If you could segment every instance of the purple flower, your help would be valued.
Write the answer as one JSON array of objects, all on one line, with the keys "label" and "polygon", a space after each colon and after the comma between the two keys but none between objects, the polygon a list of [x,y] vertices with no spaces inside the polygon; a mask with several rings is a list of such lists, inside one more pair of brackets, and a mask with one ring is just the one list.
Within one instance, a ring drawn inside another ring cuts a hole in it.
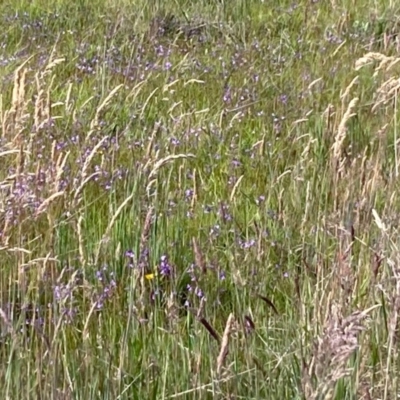
[{"label": "purple flower", "polygon": [[96,271],[96,276],[98,280],[102,282],[103,280],[103,275],[102,271],[98,270],[100,271]]},{"label": "purple flower", "polygon": [[127,257],[131,259],[134,259],[135,255],[136,254],[132,251],[134,250],[129,249],[125,251],[125,257]]},{"label": "purple flower", "polygon": [[160,263],[159,267],[160,275],[165,276],[170,276],[172,271],[172,268],[168,261],[168,259],[166,255],[162,255],[160,259]]},{"label": "purple flower", "polygon": [[242,249],[247,249],[253,247],[256,243],[257,242],[253,239],[252,239],[248,241],[240,241],[240,245]]},{"label": "purple flower", "polygon": [[264,195],[260,195],[256,200],[256,204],[259,205],[265,201],[265,197]]},{"label": "purple flower", "polygon": [[201,299],[204,297],[204,292],[198,287],[196,287],[194,292],[197,297]]},{"label": "purple flower", "polygon": [[220,227],[217,223],[215,226],[210,229],[210,235],[214,236],[218,236],[220,233]]},{"label": "purple flower", "polygon": [[54,287],[54,290],[53,290],[56,301],[63,301],[71,297],[72,293],[71,289],[67,286],[63,284],[62,284]]},{"label": "purple flower", "polygon": [[192,189],[186,189],[185,192],[185,196],[187,200],[191,200],[194,192],[193,191]]},{"label": "purple flower", "polygon": [[223,99],[224,102],[226,103],[230,103],[232,99],[231,95],[231,91],[229,87],[227,87],[224,92]]}]

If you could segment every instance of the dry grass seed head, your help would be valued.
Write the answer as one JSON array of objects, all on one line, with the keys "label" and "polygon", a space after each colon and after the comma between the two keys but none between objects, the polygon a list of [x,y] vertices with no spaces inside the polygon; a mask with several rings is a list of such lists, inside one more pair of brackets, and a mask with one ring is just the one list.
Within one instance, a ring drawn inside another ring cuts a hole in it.
[{"label": "dry grass seed head", "polygon": [[359,347],[358,338],[360,333],[365,330],[365,322],[368,318],[369,313],[380,305],[375,305],[363,311],[355,311],[350,316],[343,318],[340,307],[334,303],[330,309],[330,314],[322,335],[317,338],[314,344],[313,357],[310,366],[310,372],[317,378],[317,386],[311,398],[315,399],[325,395],[333,388],[337,381],[343,377],[348,375],[349,371],[346,366],[347,362],[350,357]]},{"label": "dry grass seed head", "polygon": [[356,114],[353,112],[359,100],[358,98],[353,98],[350,102],[345,113],[342,118],[339,124],[337,134],[333,146],[333,156],[334,160],[339,160],[341,153],[342,145],[345,139],[347,130],[346,127],[347,122]]},{"label": "dry grass seed head", "polygon": [[196,264],[201,270],[204,274],[207,273],[207,268],[203,255],[195,237],[192,237],[192,241],[195,258],[195,262]]},{"label": "dry grass seed head", "polygon": [[64,191],[60,191],[53,194],[43,201],[39,207],[36,212],[36,217],[48,209],[49,205],[57,198],[63,195],[64,193]]},{"label": "dry grass seed head", "polygon": [[150,234],[150,230],[152,225],[154,212],[154,207],[150,206],[147,211],[146,216],[142,230],[139,248],[139,252],[138,267],[137,269],[138,273],[142,279],[142,289],[144,289],[144,275],[148,269],[148,262],[146,250]]},{"label": "dry grass seed head", "polygon": [[170,155],[164,158],[157,161],[154,166],[148,177],[150,181],[157,173],[160,168],[167,164],[171,161],[179,159],[182,159],[195,158],[195,155],[188,153],[190,154],[182,154]]},{"label": "dry grass seed head", "polygon": [[221,344],[221,346],[219,354],[217,358],[217,374],[220,374],[225,362],[229,349],[229,341],[230,335],[234,325],[235,319],[233,314],[231,313],[228,318],[223,336]]},{"label": "dry grass seed head", "polygon": [[350,83],[346,88],[343,93],[340,97],[343,103],[348,97],[350,92],[354,85],[355,86],[359,81],[359,76],[356,76]]},{"label": "dry grass seed head", "polygon": [[372,112],[376,111],[379,106],[386,104],[397,96],[397,93],[400,88],[400,80],[392,77],[382,83],[380,87],[376,91],[376,99],[374,104],[371,109]]},{"label": "dry grass seed head", "polygon": [[103,237],[98,246],[95,258],[95,265],[97,265],[102,245],[104,243],[107,241],[110,235],[111,230],[119,216],[128,203],[132,200],[135,194],[134,192],[124,200],[118,208],[114,214],[107,227],[103,236]]},{"label": "dry grass seed head", "polygon": [[115,95],[124,85],[120,84],[111,91],[108,95],[98,107],[96,111],[94,119],[91,122],[89,131],[85,139],[87,143],[88,142],[91,136],[96,130],[99,124],[99,120],[101,112],[103,111],[105,107],[109,104],[111,100]]},{"label": "dry grass seed head", "polygon": [[380,62],[385,61],[388,57],[380,53],[374,52],[369,52],[362,57],[356,60],[355,66],[355,70],[358,70],[364,67],[364,66],[372,64],[375,60]]},{"label": "dry grass seed head", "polygon": [[76,223],[77,232],[78,240],[78,245],[80,262],[83,269],[86,265],[86,258],[84,249],[83,228],[83,223],[84,219],[83,214],[81,214],[78,219]]}]

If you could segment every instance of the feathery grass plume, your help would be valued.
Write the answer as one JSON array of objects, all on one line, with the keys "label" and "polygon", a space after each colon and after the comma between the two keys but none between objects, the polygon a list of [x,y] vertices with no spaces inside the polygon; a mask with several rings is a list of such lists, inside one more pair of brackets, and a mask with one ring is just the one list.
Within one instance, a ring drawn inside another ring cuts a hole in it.
[{"label": "feathery grass plume", "polygon": [[127,205],[133,198],[136,192],[132,192],[121,204],[115,212],[110,221],[98,245],[95,257],[95,265],[97,265],[99,258],[102,246],[109,238],[112,229],[116,221],[121,213]]},{"label": "feathery grass plume", "polygon": [[391,70],[393,67],[400,63],[400,57],[396,58],[389,63],[389,65],[384,69],[387,71]]},{"label": "feathery grass plume", "polygon": [[329,103],[327,107],[322,114],[322,118],[325,124],[327,131],[330,132],[332,127],[334,124],[333,118],[336,114],[334,105],[330,104]]},{"label": "feathery grass plume", "polygon": [[[355,311],[350,316],[343,318],[340,308],[337,304],[333,304],[330,308],[330,314],[323,331],[323,334],[317,338],[314,344],[313,354],[310,363],[305,363],[303,367],[308,367],[308,371],[303,372],[303,387],[307,387],[308,394],[306,399],[315,400],[322,398],[328,398],[329,394],[333,391],[338,380],[349,375],[350,371],[347,367],[347,363],[352,354],[359,348],[358,337],[365,329],[364,325],[369,316],[370,312],[381,305],[375,305],[363,311]],[[313,385],[306,377],[313,377]],[[311,391],[310,384],[313,386]]]},{"label": "feathery grass plume", "polygon": [[[85,160],[84,164],[83,165],[81,173],[82,181],[86,178],[88,169],[92,160],[100,148],[101,148],[105,141],[109,140],[109,136],[104,136],[93,148]],[[76,197],[82,189],[80,187],[80,190],[77,190],[75,196],[73,197]]]},{"label": "feathery grass plume", "polygon": [[144,117],[144,113],[147,108],[147,106],[151,99],[159,89],[158,87],[152,91],[145,101],[142,107],[142,110],[140,115],[140,119],[142,119]]},{"label": "feathery grass plume", "polygon": [[27,111],[28,102],[25,98],[25,90],[27,70],[25,67],[27,63],[31,60],[32,56],[31,56],[16,69],[14,73],[14,82],[12,95],[11,106],[9,110],[6,110],[2,116],[2,137],[11,141],[14,146],[19,147],[20,145],[20,134],[25,128],[25,123],[29,117],[29,113]]},{"label": "feathery grass plume", "polygon": [[111,100],[116,94],[124,85],[120,84],[111,91],[108,95],[97,108],[96,111],[95,115],[93,119],[90,124],[90,128],[85,138],[85,139],[87,143],[90,139],[93,133],[95,132],[99,125],[99,120],[101,112],[105,109],[110,102]]},{"label": "feathery grass plume", "polygon": [[195,204],[197,200],[197,186],[196,179],[197,175],[196,172],[196,168],[194,168],[192,176],[193,185],[192,183],[193,190],[191,202],[191,211],[193,211],[195,206]]},{"label": "feathery grass plume", "polygon": [[356,60],[355,65],[355,70],[357,71],[364,67],[365,66],[370,65],[375,61],[383,62],[385,63],[388,57],[380,53],[374,52],[369,52],[362,57]]},{"label": "feathery grass plume", "polygon": [[230,197],[230,202],[232,202],[235,196],[237,190],[244,176],[245,175],[241,175],[237,180],[234,185],[231,192]]},{"label": "feathery grass plume", "polygon": [[384,57],[386,58],[382,59],[378,66],[375,69],[375,71],[373,75],[374,77],[378,76],[379,72],[382,71],[387,71],[391,68],[398,63],[398,59],[397,61],[394,57]]},{"label": "feathery grass plume", "polygon": [[377,93],[377,97],[375,102],[371,109],[372,112],[376,111],[381,104],[386,105],[390,101],[397,98],[400,87],[400,78],[389,77],[389,79],[382,83],[375,93]]},{"label": "feathery grass plume", "polygon": [[[399,330],[400,298],[400,268],[398,267],[399,259],[395,262],[389,258],[388,263],[391,268],[394,279],[394,286],[390,301],[391,304],[388,325],[389,331],[388,350],[388,354],[385,371],[385,379],[384,398],[390,398],[389,392],[395,393],[398,388],[398,368],[399,352],[398,348],[399,336]],[[400,250],[396,248],[397,258]]]},{"label": "feathery grass plume", "polygon": [[235,320],[234,315],[231,313],[228,318],[222,339],[221,346],[219,354],[217,358],[217,372],[218,376],[221,372],[222,368],[223,367],[227,356],[229,351],[229,339]]},{"label": "feathery grass plume", "polygon": [[346,100],[349,95],[350,92],[354,85],[356,85],[359,81],[359,76],[356,76],[345,89],[343,93],[340,96],[340,97],[343,103]]},{"label": "feathery grass plume", "polygon": [[42,202],[40,206],[38,208],[36,212],[36,217],[40,215],[42,213],[46,211],[48,206],[56,199],[61,196],[64,195],[64,191],[60,191],[55,193],[54,193]]},{"label": "feathery grass plume", "polygon": [[202,316],[203,316],[206,302],[206,298],[204,297],[202,297],[200,301],[199,309],[197,311],[196,318],[199,320],[201,320]]},{"label": "feathery grass plume", "polygon": [[150,191],[152,186],[157,182],[157,178],[156,175],[160,168],[167,164],[171,161],[179,159],[183,159],[194,158],[196,157],[192,154],[178,154],[174,155],[170,155],[164,158],[157,161],[150,172],[148,176],[148,183],[146,187],[146,192],[149,197],[150,195]]},{"label": "feathery grass plume", "polygon": [[53,190],[57,191],[60,186],[62,175],[63,177],[64,170],[67,160],[72,152],[68,151],[64,154],[60,153],[56,163],[56,175],[54,180],[53,189]]},{"label": "feathery grass plume", "polygon": [[78,206],[82,199],[82,197],[79,197],[85,185],[89,182],[92,177],[97,175],[96,172],[88,176],[87,171],[89,167],[92,160],[105,141],[109,139],[109,136],[104,136],[93,148],[89,154],[86,158],[81,171],[80,176],[80,185],[75,189],[72,200],[75,208]]},{"label": "feathery grass plume", "polygon": [[337,133],[332,147],[333,153],[333,160],[339,160],[341,155],[342,145],[346,136],[347,129],[346,126],[347,122],[354,116],[357,115],[353,112],[359,100],[357,97],[351,100],[344,115],[343,116],[339,124]]},{"label": "feathery grass plume", "polygon": [[155,124],[152,131],[148,145],[147,144],[145,159],[150,159],[154,145],[155,142],[160,131],[160,125],[159,123],[155,123]]},{"label": "feathery grass plume", "polygon": [[[388,355],[386,361],[384,380],[385,380],[383,398],[391,398],[392,393],[398,393],[398,366],[399,356],[398,343],[399,337],[400,291],[400,268],[398,267],[400,259],[399,257],[400,251],[396,242],[391,237],[391,228],[389,224],[384,222],[375,209],[372,209],[372,213],[375,223],[382,234],[383,238],[387,239],[390,244],[391,249],[393,253],[393,258],[387,258],[387,263],[391,270],[391,274],[390,279],[391,283],[391,287],[381,288],[388,299],[389,310],[388,323],[388,336],[387,351]],[[383,258],[375,253],[374,280]]]},{"label": "feathery grass plume", "polygon": [[188,153],[190,154],[177,154],[175,155],[173,154],[166,157],[157,161],[154,166],[148,177],[150,181],[157,173],[160,168],[167,164],[171,161],[179,159],[182,159],[195,158],[195,155]]},{"label": "feathery grass plume", "polygon": [[198,267],[199,267],[204,274],[207,273],[207,267],[202,253],[197,241],[195,237],[192,237],[192,241],[195,258],[195,262],[197,266]]},{"label": "feathery grass plume", "polygon": [[84,217],[82,213],[81,213],[77,221],[76,222],[76,230],[78,238],[78,243],[79,259],[81,264],[83,268],[86,266],[86,259],[85,252],[84,248],[85,248],[84,244],[83,231],[83,225]]},{"label": "feathery grass plume", "polygon": [[[9,333],[14,334],[14,332],[12,324],[7,315],[5,311],[0,307],[0,317],[2,321],[3,321],[7,332],[5,333]],[[0,332],[0,339],[1,341],[1,336],[4,336],[5,334],[3,328],[2,328]]]},{"label": "feathery grass plume", "polygon": [[[44,89],[41,85],[39,78],[39,74],[35,74],[36,88],[37,92],[34,107],[34,122],[33,126],[34,128],[34,132],[38,132],[41,126],[43,121],[48,121],[50,115],[44,116],[46,109],[49,114],[49,107],[45,107]],[[32,136],[34,137],[34,134],[31,134],[30,146],[32,146],[33,141]]]},{"label": "feathery grass plume", "polygon": [[98,305],[97,301],[93,301],[92,305],[86,318],[82,332],[82,337],[83,341],[85,341],[89,339],[90,335],[89,328],[89,324],[92,316],[96,309]]},{"label": "feathery grass plume", "polygon": [[148,242],[149,238],[150,231],[153,219],[154,213],[154,207],[150,205],[147,211],[144,223],[142,230],[139,249],[141,254],[143,253]]}]

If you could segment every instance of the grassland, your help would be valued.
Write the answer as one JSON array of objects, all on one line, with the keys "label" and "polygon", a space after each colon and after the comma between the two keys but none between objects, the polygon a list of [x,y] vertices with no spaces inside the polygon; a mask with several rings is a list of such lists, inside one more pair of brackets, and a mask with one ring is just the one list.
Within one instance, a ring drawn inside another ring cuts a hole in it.
[{"label": "grassland", "polygon": [[1,139],[0,144],[0,322],[0,387],[5,399],[307,399],[396,399],[399,395],[399,314],[400,310],[399,175],[398,91],[400,87],[399,21],[394,3],[387,1],[194,1],[16,1],[4,0],[0,6]]}]

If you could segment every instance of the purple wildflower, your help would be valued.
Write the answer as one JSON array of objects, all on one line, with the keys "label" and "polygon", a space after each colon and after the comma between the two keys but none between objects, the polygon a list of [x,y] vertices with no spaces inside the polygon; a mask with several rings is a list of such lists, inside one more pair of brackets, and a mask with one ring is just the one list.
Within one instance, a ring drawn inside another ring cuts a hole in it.
[{"label": "purple wildflower", "polygon": [[136,254],[132,251],[134,250],[129,249],[125,251],[125,257],[127,257],[131,259],[134,259],[135,255]]},{"label": "purple wildflower", "polygon": [[200,299],[202,299],[204,296],[204,292],[200,289],[202,288],[196,287],[194,292],[196,296]]},{"label": "purple wildflower", "polygon": [[172,268],[168,261],[168,257],[166,255],[162,255],[160,259],[160,263],[159,267],[160,275],[165,276],[170,276],[172,271]]}]

